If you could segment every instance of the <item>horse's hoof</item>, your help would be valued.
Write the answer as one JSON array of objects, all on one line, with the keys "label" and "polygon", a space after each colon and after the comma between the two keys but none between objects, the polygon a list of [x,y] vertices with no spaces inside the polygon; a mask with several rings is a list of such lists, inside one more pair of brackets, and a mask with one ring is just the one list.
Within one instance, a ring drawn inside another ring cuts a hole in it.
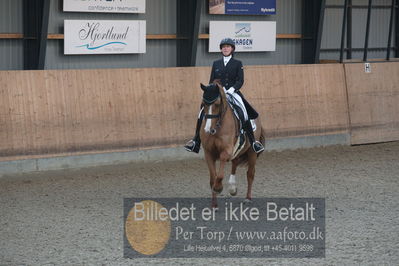
[{"label": "horse's hoof", "polygon": [[236,196],[237,194],[237,189],[234,185],[234,187],[230,187],[229,192],[231,196]]},{"label": "horse's hoof", "polygon": [[223,190],[223,185],[221,188],[217,189],[213,188],[212,191],[217,194],[219,195]]},{"label": "horse's hoof", "polygon": [[248,204],[252,203],[252,200],[247,198],[244,200],[244,204]]}]

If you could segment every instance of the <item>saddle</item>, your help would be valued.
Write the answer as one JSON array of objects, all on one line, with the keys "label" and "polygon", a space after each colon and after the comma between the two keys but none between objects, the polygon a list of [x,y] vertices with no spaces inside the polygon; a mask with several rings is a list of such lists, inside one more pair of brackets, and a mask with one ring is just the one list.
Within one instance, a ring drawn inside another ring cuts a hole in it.
[{"label": "saddle", "polygon": [[[244,122],[245,124],[245,117],[244,112],[241,107],[234,99],[235,98],[227,94],[227,101],[228,103],[239,123],[239,126],[236,135],[238,137],[233,152],[233,159],[236,157],[245,145],[246,140],[245,135],[245,131],[243,125]],[[256,129],[256,123],[251,119],[250,121],[254,132]]]},{"label": "saddle", "polygon": [[[244,130],[243,125],[244,122],[245,124],[245,119],[244,112],[241,107],[234,99],[235,98],[227,94],[227,101],[235,116],[239,122],[239,126],[238,130],[237,135],[238,136],[240,132]],[[248,113],[249,118],[254,132],[255,130],[256,132],[256,123],[253,121],[256,119],[257,115],[254,118]]]}]

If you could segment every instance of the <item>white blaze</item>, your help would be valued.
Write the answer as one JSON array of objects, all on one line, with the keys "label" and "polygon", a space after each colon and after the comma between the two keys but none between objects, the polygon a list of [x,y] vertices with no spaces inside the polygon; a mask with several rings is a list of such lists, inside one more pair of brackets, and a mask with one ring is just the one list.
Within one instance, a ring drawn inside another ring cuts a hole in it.
[{"label": "white blaze", "polygon": [[[206,124],[204,130],[209,133],[210,131],[211,123],[211,119],[209,118],[207,119],[206,120]],[[208,113],[210,115],[212,115],[212,105],[210,105]]]}]

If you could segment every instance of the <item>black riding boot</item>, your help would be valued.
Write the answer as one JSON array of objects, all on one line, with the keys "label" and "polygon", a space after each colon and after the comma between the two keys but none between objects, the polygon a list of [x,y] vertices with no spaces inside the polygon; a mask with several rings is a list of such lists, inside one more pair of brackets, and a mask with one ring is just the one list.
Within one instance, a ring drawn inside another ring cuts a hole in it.
[{"label": "black riding boot", "polygon": [[197,121],[196,129],[194,138],[188,142],[186,144],[184,147],[187,151],[198,153],[200,149],[201,142],[199,133],[203,118],[203,113],[204,115],[203,109]]},{"label": "black riding boot", "polygon": [[255,140],[254,134],[253,130],[252,125],[249,119],[245,122],[245,124],[244,125],[246,133],[247,133],[250,143],[253,149],[256,153],[260,153],[260,152],[264,151],[264,147],[260,142]]}]

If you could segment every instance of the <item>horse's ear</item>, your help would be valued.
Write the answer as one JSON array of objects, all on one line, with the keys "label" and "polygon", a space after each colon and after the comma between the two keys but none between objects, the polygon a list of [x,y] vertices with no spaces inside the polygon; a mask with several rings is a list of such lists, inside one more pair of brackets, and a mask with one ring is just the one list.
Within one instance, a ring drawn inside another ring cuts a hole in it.
[{"label": "horse's ear", "polygon": [[205,84],[200,83],[200,86],[203,91],[205,91],[207,88],[207,86],[203,85]]}]

